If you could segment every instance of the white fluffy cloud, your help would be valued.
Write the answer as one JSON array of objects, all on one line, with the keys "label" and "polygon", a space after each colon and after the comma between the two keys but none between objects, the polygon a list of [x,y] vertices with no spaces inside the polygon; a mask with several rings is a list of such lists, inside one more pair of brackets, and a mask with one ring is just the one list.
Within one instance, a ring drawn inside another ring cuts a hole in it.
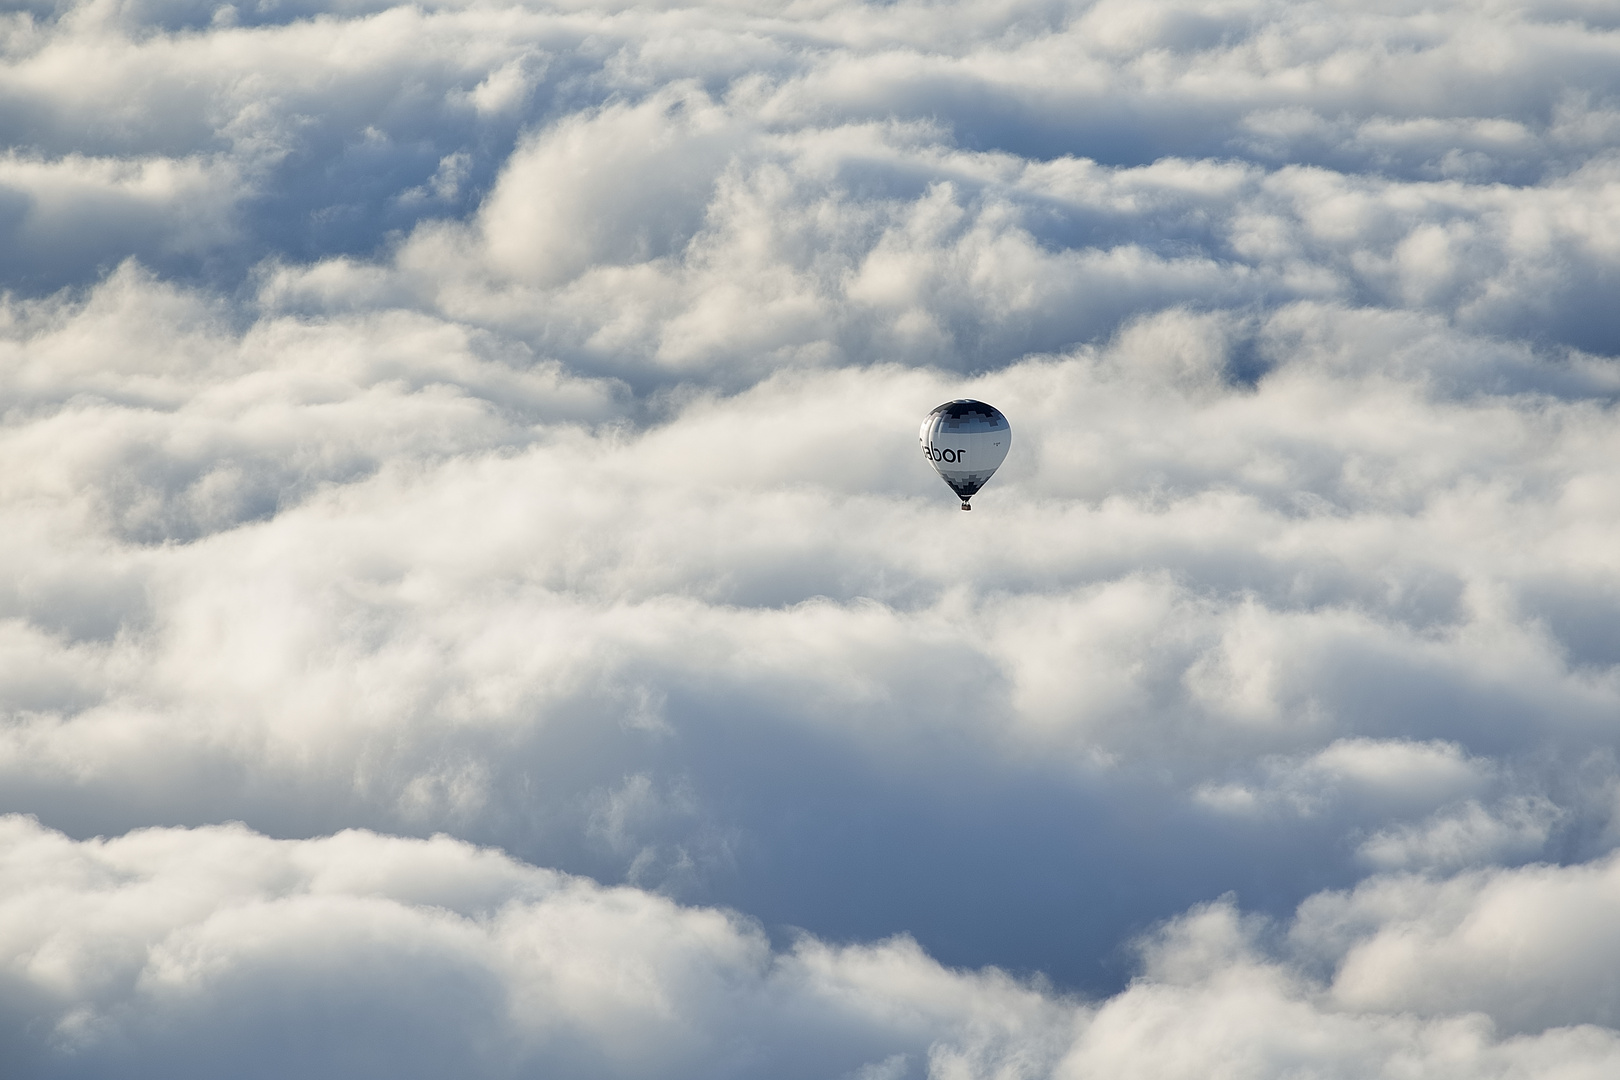
[{"label": "white fluffy cloud", "polygon": [[[1618,1028],[1604,903],[1619,828],[1613,718],[1620,703],[1620,432],[1617,29],[1603,8],[1230,3],[921,5],[214,4],[61,0],[0,15],[0,809],[6,818],[1,1028],[27,1041],[29,1075],[201,1074],[250,1057],[268,1074],[435,1072],[808,1076],[1609,1075]],[[929,406],[962,394],[992,400],[1013,419],[1015,452],[969,516],[918,460],[910,433]],[[327,1034],[284,1046],[292,1022]]]},{"label": "white fluffy cloud", "polygon": [[[836,947],[807,936],[775,949],[757,925],[729,911],[679,906],[660,896],[543,870],[450,839],[406,840],[351,830],[318,840],[276,841],[235,826],[138,830],[118,839],[74,842],[24,817],[0,818],[3,989],[12,1052],[38,1075],[89,1075],[124,1070],[186,1076],[244,1069],[251,1075],[350,1075],[355,1068],[401,1076],[431,1075],[684,1076],[1020,1077],[1286,1075],[1598,1076],[1618,1063],[1620,1040],[1599,1025],[1616,1021],[1615,946],[1602,915],[1615,901],[1612,866],[1494,872],[1443,884],[1397,877],[1310,899],[1287,935],[1304,960],[1279,960],[1258,943],[1264,929],[1222,901],[1193,911],[1144,941],[1144,973],[1106,1003],[1084,1003],[992,970],[972,973],[944,969],[906,939]],[[1513,959],[1530,935],[1538,964]],[[1308,969],[1325,961],[1335,969],[1325,982]]]},{"label": "white fluffy cloud", "polygon": [[415,842],[350,831],[311,841],[274,841],[234,825],[198,830],[142,830],[113,841],[72,842],[22,817],[4,819],[5,994],[11,1051],[31,1051],[40,1075],[89,1075],[128,1067],[196,1076],[243,1068],[253,1075],[347,1075],[352,1068],[402,1075],[522,1076],[537,1068],[559,1076],[837,1076],[864,1066],[906,1071],[944,1040],[962,1049],[1054,1037],[1073,1008],[996,973],[968,974],[944,970],[905,939],[837,949],[807,938],[777,953],[756,925],[723,910],[681,908],[663,897],[529,867],[444,837]]}]

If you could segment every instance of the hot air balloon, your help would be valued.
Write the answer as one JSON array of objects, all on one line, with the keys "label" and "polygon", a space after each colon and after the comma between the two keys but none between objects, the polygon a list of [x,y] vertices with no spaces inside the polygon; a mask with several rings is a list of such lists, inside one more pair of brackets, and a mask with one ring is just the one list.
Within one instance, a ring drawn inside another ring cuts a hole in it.
[{"label": "hot air balloon", "polygon": [[971,510],[969,500],[990,478],[1006,458],[1011,442],[1010,425],[1002,413],[988,404],[972,399],[958,399],[938,406],[924,419],[919,434],[923,450],[939,474],[961,499],[961,510]]}]

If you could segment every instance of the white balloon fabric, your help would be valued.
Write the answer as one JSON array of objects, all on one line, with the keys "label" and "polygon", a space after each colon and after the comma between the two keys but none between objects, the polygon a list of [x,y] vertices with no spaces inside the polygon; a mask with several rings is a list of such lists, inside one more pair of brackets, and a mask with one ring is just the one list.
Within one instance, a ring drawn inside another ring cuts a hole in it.
[{"label": "white balloon fabric", "polygon": [[1004,461],[1011,446],[1011,426],[999,410],[983,402],[972,399],[958,399],[940,405],[931,411],[922,424],[918,435],[924,451],[938,473],[960,498],[962,510],[971,510],[969,499],[982,488]]}]

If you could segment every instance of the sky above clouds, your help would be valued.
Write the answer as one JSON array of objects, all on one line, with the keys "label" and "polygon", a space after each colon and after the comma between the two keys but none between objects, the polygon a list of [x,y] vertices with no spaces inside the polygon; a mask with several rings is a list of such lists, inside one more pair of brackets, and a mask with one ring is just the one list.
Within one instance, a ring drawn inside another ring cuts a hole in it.
[{"label": "sky above clouds", "polygon": [[[1038,2],[755,3],[13,0],[0,20],[0,1045],[17,1077],[483,1077],[921,1080],[1612,1077],[1620,1058],[1620,15],[1606,3]],[[984,398],[1011,420],[1013,453],[967,515],[916,452],[917,422],[941,400]]]}]

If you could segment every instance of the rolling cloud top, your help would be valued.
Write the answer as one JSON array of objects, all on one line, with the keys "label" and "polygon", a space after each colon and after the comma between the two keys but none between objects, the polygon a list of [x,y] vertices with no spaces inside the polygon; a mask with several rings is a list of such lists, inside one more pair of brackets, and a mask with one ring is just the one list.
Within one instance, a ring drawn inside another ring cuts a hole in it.
[{"label": "rolling cloud top", "polygon": [[[1607,4],[1143,2],[597,4],[40,0],[0,13],[0,1033],[16,1076],[958,1077],[1611,1076],[1620,1064],[1620,761],[1620,304],[1620,22]],[[1019,437],[977,512],[961,515],[911,440],[919,416],[961,397],[995,402]]]}]

